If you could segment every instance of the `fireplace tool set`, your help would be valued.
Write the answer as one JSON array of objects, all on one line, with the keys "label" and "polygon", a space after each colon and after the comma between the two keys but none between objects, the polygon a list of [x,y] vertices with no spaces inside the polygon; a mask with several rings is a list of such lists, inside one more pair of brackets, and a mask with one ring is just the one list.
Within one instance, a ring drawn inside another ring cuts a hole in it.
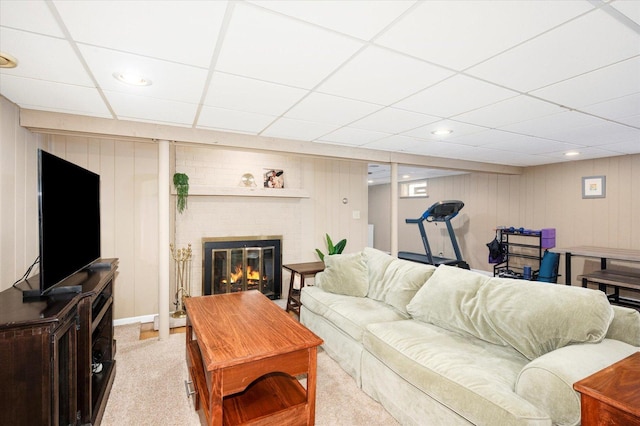
[{"label": "fireplace tool set", "polygon": [[188,248],[175,249],[172,243],[170,246],[171,253],[175,263],[175,276],[176,286],[175,299],[173,303],[175,306],[175,311],[170,315],[174,318],[184,318],[186,314],[184,303],[185,298],[190,297],[191,266],[192,254],[191,244],[188,244]]}]

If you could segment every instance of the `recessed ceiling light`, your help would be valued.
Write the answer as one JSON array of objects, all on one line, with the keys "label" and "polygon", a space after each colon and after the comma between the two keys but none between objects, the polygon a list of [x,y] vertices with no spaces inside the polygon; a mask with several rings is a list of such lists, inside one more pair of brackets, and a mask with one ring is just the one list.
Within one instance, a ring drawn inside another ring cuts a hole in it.
[{"label": "recessed ceiling light", "polygon": [[453,130],[449,129],[438,129],[431,132],[433,135],[440,136],[444,136],[453,133]]},{"label": "recessed ceiling light", "polygon": [[374,180],[369,180],[367,181],[369,185],[370,184],[374,183]]},{"label": "recessed ceiling light", "polygon": [[0,52],[0,68],[15,68],[17,65],[17,60],[13,57],[10,55],[3,52]]},{"label": "recessed ceiling light", "polygon": [[406,174],[404,175],[402,175],[403,180],[404,179],[406,179],[410,178],[410,175]]},{"label": "recessed ceiling light", "polygon": [[576,156],[580,155],[580,152],[576,151],[570,151],[563,154],[566,156]]},{"label": "recessed ceiling light", "polygon": [[140,86],[148,86],[152,84],[152,81],[143,77],[142,75],[134,73],[122,72],[113,72],[113,77],[122,82],[129,85]]}]

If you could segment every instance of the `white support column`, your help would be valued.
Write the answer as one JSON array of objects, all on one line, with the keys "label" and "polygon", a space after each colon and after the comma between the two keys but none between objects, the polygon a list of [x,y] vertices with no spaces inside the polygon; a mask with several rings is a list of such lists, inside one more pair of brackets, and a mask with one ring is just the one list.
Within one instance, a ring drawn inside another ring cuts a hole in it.
[{"label": "white support column", "polygon": [[170,199],[169,189],[170,187],[169,140],[158,140],[158,147],[158,245],[159,243],[158,253],[159,257],[158,262],[159,267],[158,276],[158,299],[159,339],[164,340],[168,339],[170,333],[169,314],[169,283],[170,267],[169,260],[170,252],[169,248],[170,242],[169,234],[170,222],[169,209]]},{"label": "white support column", "polygon": [[390,190],[391,221],[390,239],[391,251],[391,256],[397,256],[398,252],[398,163],[391,163]]}]

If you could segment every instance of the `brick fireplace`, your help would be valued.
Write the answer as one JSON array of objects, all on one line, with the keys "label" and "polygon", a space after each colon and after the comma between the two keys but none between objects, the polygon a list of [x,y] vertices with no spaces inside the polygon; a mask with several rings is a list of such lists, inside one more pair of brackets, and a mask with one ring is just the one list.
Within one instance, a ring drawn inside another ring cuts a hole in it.
[{"label": "brick fireplace", "polygon": [[229,237],[203,238],[203,295],[217,294],[251,290],[258,290],[271,299],[277,299],[281,298],[282,280],[282,263],[281,236],[248,236],[246,237]]}]

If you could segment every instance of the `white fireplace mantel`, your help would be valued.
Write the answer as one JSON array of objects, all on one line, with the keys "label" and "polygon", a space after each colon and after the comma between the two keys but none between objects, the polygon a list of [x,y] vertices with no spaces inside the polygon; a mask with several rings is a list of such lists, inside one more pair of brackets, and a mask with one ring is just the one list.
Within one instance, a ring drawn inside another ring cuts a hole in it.
[{"label": "white fireplace mantel", "polygon": [[[310,196],[305,190],[293,188],[274,188],[252,187],[226,187],[204,186],[190,186],[189,191],[189,196],[230,196],[253,197],[269,197],[292,198],[309,198]],[[176,190],[172,186],[171,194],[176,196]]]}]

